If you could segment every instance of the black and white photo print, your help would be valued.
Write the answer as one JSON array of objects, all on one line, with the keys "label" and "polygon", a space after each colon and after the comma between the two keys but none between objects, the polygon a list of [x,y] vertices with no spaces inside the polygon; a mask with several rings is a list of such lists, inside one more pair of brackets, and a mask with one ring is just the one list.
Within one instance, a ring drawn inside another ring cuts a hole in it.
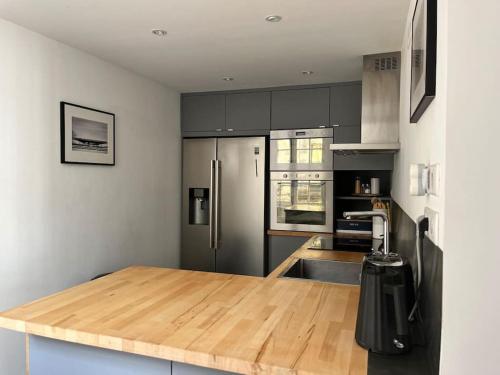
[{"label": "black and white photo print", "polygon": [[114,136],[115,118],[114,114],[61,101],[61,163],[94,164],[111,165],[115,165],[114,148]]},{"label": "black and white photo print", "polygon": [[420,118],[433,100],[436,94],[436,61],[437,15],[437,0],[417,0],[412,20],[412,40],[411,77],[410,100],[410,123],[417,123]]}]

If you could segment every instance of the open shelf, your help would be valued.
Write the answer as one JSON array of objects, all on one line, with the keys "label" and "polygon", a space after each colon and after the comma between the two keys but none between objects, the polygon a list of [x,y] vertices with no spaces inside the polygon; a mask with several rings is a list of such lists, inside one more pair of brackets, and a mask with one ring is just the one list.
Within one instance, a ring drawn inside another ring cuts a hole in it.
[{"label": "open shelf", "polygon": [[[376,199],[381,201],[385,204],[392,205],[391,190],[391,186],[392,172],[388,170],[350,170],[348,171],[335,171],[334,177],[335,183],[334,201],[335,217],[335,229],[338,228],[338,220],[343,218],[343,213],[347,211],[368,211],[372,210],[372,200]],[[335,233],[335,247],[341,249],[364,249],[371,248],[372,244],[372,234]],[[380,178],[380,194],[355,194],[355,182],[358,177],[362,184],[370,184],[373,177]]]},{"label": "open shelf", "polygon": [[[371,178],[376,177],[380,179],[380,196],[385,197],[390,197],[391,177],[391,171],[336,171],[334,176],[335,184],[335,193],[337,196],[346,197],[354,196],[356,178],[359,177],[362,184],[370,184]],[[362,193],[359,197],[363,197]]]}]

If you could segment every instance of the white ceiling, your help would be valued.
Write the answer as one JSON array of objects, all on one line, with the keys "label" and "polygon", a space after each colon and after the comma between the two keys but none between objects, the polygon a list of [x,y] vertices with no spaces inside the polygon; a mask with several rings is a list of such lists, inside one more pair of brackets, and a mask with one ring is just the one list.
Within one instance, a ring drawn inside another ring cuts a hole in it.
[{"label": "white ceiling", "polygon": [[[410,0],[9,0],[0,0],[0,17],[8,20],[156,80],[182,92],[233,89],[355,80],[361,78],[361,55],[400,49],[404,25]],[[152,28],[168,29],[168,36],[162,38],[151,35]],[[265,22],[264,17],[272,14],[282,15],[283,19],[280,23]],[[230,83],[222,80],[223,76],[232,76],[236,79]],[[302,76],[303,69],[316,72],[310,76]]]}]

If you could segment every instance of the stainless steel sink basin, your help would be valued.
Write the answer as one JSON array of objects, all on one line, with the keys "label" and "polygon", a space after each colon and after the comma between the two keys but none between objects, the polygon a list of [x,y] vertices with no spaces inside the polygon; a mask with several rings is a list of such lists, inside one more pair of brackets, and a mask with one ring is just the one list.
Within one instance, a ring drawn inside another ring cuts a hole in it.
[{"label": "stainless steel sink basin", "polygon": [[308,259],[298,259],[294,263],[281,274],[278,276],[281,278],[306,279],[334,283],[357,285],[360,285],[361,263],[356,263],[328,260]]}]

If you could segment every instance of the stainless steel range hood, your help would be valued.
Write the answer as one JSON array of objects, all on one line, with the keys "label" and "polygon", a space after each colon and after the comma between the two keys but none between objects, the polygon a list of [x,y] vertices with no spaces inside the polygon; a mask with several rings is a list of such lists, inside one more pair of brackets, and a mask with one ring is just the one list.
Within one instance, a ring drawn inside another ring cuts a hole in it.
[{"label": "stainless steel range hood", "polygon": [[362,101],[361,143],[351,144],[331,144],[330,149],[340,154],[375,153],[395,153],[400,149],[399,138],[399,112],[400,90],[400,52],[394,52],[363,56]]}]

